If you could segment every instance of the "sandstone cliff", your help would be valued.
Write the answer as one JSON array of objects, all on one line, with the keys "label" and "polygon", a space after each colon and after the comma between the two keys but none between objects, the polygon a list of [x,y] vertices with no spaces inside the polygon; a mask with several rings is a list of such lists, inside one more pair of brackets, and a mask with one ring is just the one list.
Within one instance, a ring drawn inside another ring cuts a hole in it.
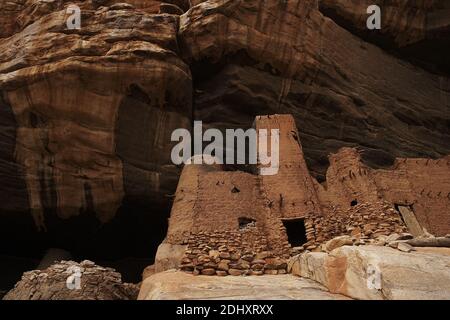
[{"label": "sandstone cliff", "polygon": [[[365,2],[346,1],[216,0],[187,2],[183,0],[149,1],[74,1],[82,10],[81,30],[66,30],[67,1],[1,0],[0,26],[0,109],[1,251],[11,251],[12,245],[27,252],[30,247],[41,249],[58,240],[61,247],[74,247],[80,252],[89,248],[144,255],[162,239],[170,205],[170,196],[175,190],[180,169],[170,163],[170,134],[174,128],[189,128],[192,119],[200,119],[216,127],[250,127],[256,114],[293,113],[302,140],[306,159],[311,172],[322,182],[328,165],[327,155],[345,146],[358,147],[364,151],[363,161],[374,167],[390,165],[395,157],[440,157],[450,153],[450,85],[448,69],[438,50],[420,50],[420,57],[405,54],[404,48],[421,48],[429,41],[438,46],[446,44],[450,17],[447,6],[438,1],[416,1],[400,0],[387,8],[386,26],[377,37],[359,32],[365,16]],[[47,236],[35,233],[34,226],[48,231]]]}]

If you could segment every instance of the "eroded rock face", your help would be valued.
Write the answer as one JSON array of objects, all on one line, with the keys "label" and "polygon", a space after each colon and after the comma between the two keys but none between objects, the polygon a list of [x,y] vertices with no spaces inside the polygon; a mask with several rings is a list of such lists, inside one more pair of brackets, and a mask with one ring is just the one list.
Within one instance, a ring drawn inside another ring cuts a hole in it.
[{"label": "eroded rock face", "polygon": [[[60,261],[62,262],[56,263],[44,270],[36,270],[24,273],[21,281],[17,283],[15,287],[5,295],[4,300],[136,300],[138,292],[138,286],[133,284],[122,283],[120,274],[109,268],[103,268],[90,261],[85,261],[78,263],[71,261]],[[67,285],[67,280],[74,272],[76,267],[81,272],[80,283],[80,287],[69,288]]]},{"label": "eroded rock face", "polygon": [[393,161],[393,157],[434,157],[450,153],[448,124],[449,96],[449,82],[447,77],[440,77],[401,61],[372,45],[356,37],[322,14],[316,6],[317,1],[248,1],[244,2],[229,0],[225,1],[206,1],[193,8],[181,17],[179,31],[185,57],[193,67],[195,88],[195,116],[218,126],[249,126],[254,116],[260,114],[291,113],[295,117],[310,169],[320,178],[324,173],[327,165],[326,155],[344,146],[358,146],[365,150],[365,161],[374,166],[385,165]]},{"label": "eroded rock face", "polygon": [[[432,70],[450,74],[450,65],[447,58],[449,53],[450,35],[450,3],[446,1],[432,0],[426,0],[414,1],[406,0],[385,2],[380,0],[319,0],[320,11],[331,18],[341,26],[371,42],[373,42],[397,53],[413,62]],[[369,31],[366,25],[368,15],[367,8],[372,5],[378,5],[381,10],[381,29],[376,32]]]},{"label": "eroded rock face", "polygon": [[[27,191],[29,206],[38,227],[45,228],[44,208],[56,207],[58,216],[68,218],[78,215],[83,210],[92,209],[101,222],[111,221],[128,192],[137,197],[149,197],[155,199],[163,192],[169,192],[177,176],[175,168],[170,165],[170,134],[176,128],[188,126],[191,110],[191,80],[189,68],[177,55],[177,16],[153,14],[124,7],[115,8],[83,6],[82,29],[68,32],[65,23],[66,15],[64,2],[53,1],[51,7],[35,9],[41,14],[11,37],[0,42],[2,52],[0,84],[3,98],[2,107],[15,116],[6,128],[6,137],[15,134],[15,146],[8,149],[14,156]],[[30,19],[27,5],[22,14]],[[132,189],[131,183],[140,185],[142,189]],[[7,177],[15,174],[5,171]]]},{"label": "eroded rock face", "polygon": [[[70,14],[66,13],[68,2],[59,0],[47,1],[9,1],[0,14],[0,161],[1,198],[0,205],[0,252],[9,255],[32,256],[39,259],[48,247],[55,246],[70,250],[77,259],[89,258],[98,261],[133,257],[152,259],[157,246],[164,236],[166,221],[170,200],[167,196],[175,190],[180,170],[170,162],[170,135],[175,128],[191,127],[192,84],[189,66],[180,58],[177,36],[179,15],[160,13],[161,1],[87,1],[73,1],[81,10],[81,30],[68,30],[66,24]],[[170,1],[186,10],[186,1]]]},{"label": "eroded rock face", "polygon": [[320,0],[320,9],[324,10],[332,10],[341,17],[351,22],[354,27],[360,30],[367,30],[366,22],[367,20],[367,8],[372,5],[378,5],[382,11],[382,26],[379,32],[393,38],[398,47],[419,42],[427,38],[436,38],[443,36],[443,32],[449,30],[450,24],[450,18],[449,13],[450,7],[447,2],[436,0],[423,0],[415,1],[403,0],[386,3],[380,0],[371,1],[367,0]]}]

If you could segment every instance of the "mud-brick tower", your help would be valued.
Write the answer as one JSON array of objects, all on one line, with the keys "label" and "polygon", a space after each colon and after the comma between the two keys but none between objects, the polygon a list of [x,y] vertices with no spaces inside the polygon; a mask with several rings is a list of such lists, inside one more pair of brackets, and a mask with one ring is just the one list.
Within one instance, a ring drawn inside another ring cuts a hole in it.
[{"label": "mud-brick tower", "polygon": [[266,129],[270,139],[271,129],[279,129],[279,169],[277,174],[273,175],[263,175],[260,177],[262,190],[271,202],[271,213],[275,216],[282,219],[297,218],[301,218],[311,214],[320,214],[321,210],[312,178],[307,167],[304,157],[295,121],[291,115],[258,116],[255,121],[255,126],[258,132],[262,129]]}]

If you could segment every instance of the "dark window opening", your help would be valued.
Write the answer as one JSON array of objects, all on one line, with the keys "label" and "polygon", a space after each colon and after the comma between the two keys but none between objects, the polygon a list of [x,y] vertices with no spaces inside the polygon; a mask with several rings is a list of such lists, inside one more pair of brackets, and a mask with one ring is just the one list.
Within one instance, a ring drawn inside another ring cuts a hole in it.
[{"label": "dark window opening", "polygon": [[353,200],[353,202],[352,200],[350,205],[353,207],[357,205],[358,203],[358,201],[357,200]]},{"label": "dark window opening", "polygon": [[249,218],[244,217],[240,217],[238,220],[239,224],[239,229],[244,229],[248,227],[252,227],[256,226],[256,220]]},{"label": "dark window opening", "polygon": [[233,193],[238,193],[241,191],[236,187],[234,186],[232,190],[230,191]]},{"label": "dark window opening", "polygon": [[33,129],[34,128],[42,127],[45,123],[44,119],[38,114],[33,112],[30,112],[30,125]]},{"label": "dark window opening", "polygon": [[304,225],[304,219],[293,219],[291,220],[283,220],[284,227],[286,228],[287,236],[288,236],[288,240],[292,247],[294,247],[301,246],[307,242],[305,223]]}]

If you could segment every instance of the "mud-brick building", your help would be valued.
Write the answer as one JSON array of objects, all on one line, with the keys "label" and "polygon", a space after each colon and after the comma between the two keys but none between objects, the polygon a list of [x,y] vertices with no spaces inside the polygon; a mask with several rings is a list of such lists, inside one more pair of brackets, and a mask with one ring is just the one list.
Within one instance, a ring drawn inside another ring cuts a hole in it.
[{"label": "mud-brick building", "polygon": [[187,234],[203,231],[216,232],[242,229],[245,225],[253,222],[261,233],[274,248],[289,251],[288,239],[283,221],[293,219],[303,219],[308,216],[316,216],[322,213],[314,186],[314,181],[307,169],[294,120],[291,116],[274,115],[276,116],[257,117],[253,126],[258,130],[265,129],[270,133],[272,129],[279,129],[280,136],[279,151],[279,169],[277,174],[264,176],[241,171],[226,171],[219,165],[210,166],[206,165],[187,165],[182,172],[172,210],[169,224],[168,241],[176,243],[181,242]]},{"label": "mud-brick building", "polygon": [[[291,247],[301,246],[313,250],[321,243],[335,236],[347,234],[366,239],[388,234],[407,231],[419,235],[426,231],[436,235],[450,234],[450,156],[439,160],[423,159],[397,159],[392,168],[375,170],[364,165],[357,150],[345,147],[329,157],[330,163],[325,182],[319,183],[310,174],[305,161],[295,122],[290,115],[257,116],[254,125],[255,129],[280,129],[280,162],[278,175],[264,176],[241,171],[226,171],[219,165],[186,165],[181,175],[170,217],[166,245],[199,244],[196,235],[203,239],[210,237],[214,238],[218,246],[233,241],[232,250],[251,251],[262,251],[271,250],[281,256],[289,255]],[[247,240],[235,241],[246,237],[250,229],[252,234]],[[211,248],[209,241],[204,247]]]}]

